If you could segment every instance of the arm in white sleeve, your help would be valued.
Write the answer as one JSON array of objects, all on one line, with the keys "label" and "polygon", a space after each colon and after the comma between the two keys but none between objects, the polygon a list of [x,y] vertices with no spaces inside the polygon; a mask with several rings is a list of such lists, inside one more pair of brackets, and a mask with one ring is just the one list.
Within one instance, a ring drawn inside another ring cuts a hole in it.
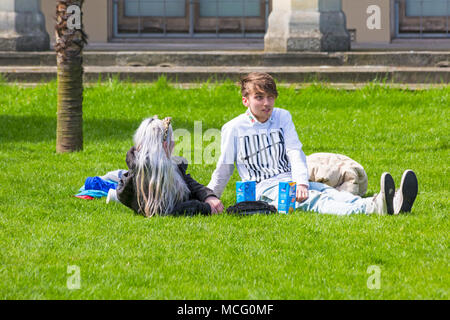
[{"label": "arm in white sleeve", "polygon": [[286,150],[289,161],[291,165],[291,172],[293,181],[298,184],[302,184],[308,186],[309,182],[308,170],[307,166],[306,157],[302,149],[302,145],[299,139],[294,125],[290,113],[286,111],[287,112],[284,123],[285,135]]},{"label": "arm in white sleeve", "polygon": [[288,150],[287,153],[288,158],[291,164],[291,168],[292,178],[296,183],[308,186],[309,182],[308,172],[306,160],[306,156],[302,150]]},{"label": "arm in white sleeve", "polygon": [[225,125],[222,129],[221,134],[221,154],[218,161],[216,168],[212,175],[211,180],[207,187],[214,191],[215,194],[220,198],[234,170],[234,165],[237,153],[233,131],[231,127]]}]

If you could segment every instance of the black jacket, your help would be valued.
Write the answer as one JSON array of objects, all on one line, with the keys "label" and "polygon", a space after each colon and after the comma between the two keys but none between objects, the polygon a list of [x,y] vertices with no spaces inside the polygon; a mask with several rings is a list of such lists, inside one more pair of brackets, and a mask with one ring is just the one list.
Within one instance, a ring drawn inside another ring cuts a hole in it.
[{"label": "black jacket", "polygon": [[[189,200],[181,203],[177,204],[173,211],[168,214],[175,215],[193,215],[198,213],[203,214],[211,214],[211,206],[203,201],[210,196],[216,197],[213,191],[194,180],[189,174],[185,174],[188,166],[186,162],[182,162],[178,164],[178,169],[190,191]],[[134,210],[136,213],[143,214],[138,205],[137,198],[135,176],[135,147],[132,147],[127,153],[126,160],[129,170],[123,174],[121,179],[118,184],[117,189],[117,196],[121,203]]]}]

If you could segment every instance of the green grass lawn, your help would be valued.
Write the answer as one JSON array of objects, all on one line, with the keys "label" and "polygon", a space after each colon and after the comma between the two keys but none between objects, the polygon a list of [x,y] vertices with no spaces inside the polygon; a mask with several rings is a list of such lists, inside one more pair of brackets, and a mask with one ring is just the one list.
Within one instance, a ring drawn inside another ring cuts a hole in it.
[{"label": "green grass lawn", "polygon": [[[175,89],[162,80],[152,85],[135,85],[115,82],[86,88],[84,104],[84,152],[60,155],[55,153],[56,127],[56,83],[30,88],[0,85],[0,299],[449,299],[449,149],[450,87],[413,92],[371,85],[356,91],[343,91],[317,86],[304,89],[282,88],[276,106],[288,109],[292,115],[306,154],[329,152],[344,154],[363,164],[369,178],[369,195],[378,192],[380,174],[385,171],[391,172],[398,186],[403,170],[410,168],[416,171],[419,182],[419,194],[411,214],[397,216],[372,216],[358,215],[343,217],[305,212],[283,215],[241,217],[229,215],[211,216],[142,218],[120,204],[106,204],[104,199],[88,201],[73,197],[88,176],[102,175],[109,171],[126,167],[125,155],[132,143],[132,136],[143,118],[155,115],[173,117],[175,128],[185,128],[193,132],[194,121],[202,121],[202,129],[220,128],[224,123],[245,111],[237,87],[230,83],[187,90]],[[188,170],[200,183],[207,184],[215,165],[192,165]],[[68,266],[80,267],[81,289],[68,290]],[[222,197],[225,206],[235,204],[234,183],[238,178],[236,171]],[[380,289],[368,289],[369,266],[379,266]]]}]

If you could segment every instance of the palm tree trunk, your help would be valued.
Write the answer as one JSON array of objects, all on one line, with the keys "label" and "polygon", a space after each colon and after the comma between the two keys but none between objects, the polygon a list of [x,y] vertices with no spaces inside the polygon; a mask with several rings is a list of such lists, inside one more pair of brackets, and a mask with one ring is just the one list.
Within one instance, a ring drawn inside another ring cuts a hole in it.
[{"label": "palm tree trunk", "polygon": [[[82,114],[83,92],[83,60],[82,53],[87,37],[83,30],[82,22],[79,29],[75,29],[71,23],[73,18],[72,14],[68,13],[67,9],[73,5],[80,7],[80,13],[83,4],[83,0],[67,0],[65,1],[57,1],[56,18],[56,41],[55,48],[57,55],[57,71],[58,87],[57,110],[57,131],[56,152],[61,153],[79,151],[83,149],[83,118]],[[82,19],[81,13],[78,19]]]}]

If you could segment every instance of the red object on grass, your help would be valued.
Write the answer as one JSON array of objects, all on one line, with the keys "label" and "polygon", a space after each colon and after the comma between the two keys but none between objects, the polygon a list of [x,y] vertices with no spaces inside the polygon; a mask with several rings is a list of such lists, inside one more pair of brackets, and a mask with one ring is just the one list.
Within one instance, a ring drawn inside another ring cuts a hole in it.
[{"label": "red object on grass", "polygon": [[93,200],[95,198],[87,195],[82,195],[80,196],[74,196],[81,199],[89,200]]}]

